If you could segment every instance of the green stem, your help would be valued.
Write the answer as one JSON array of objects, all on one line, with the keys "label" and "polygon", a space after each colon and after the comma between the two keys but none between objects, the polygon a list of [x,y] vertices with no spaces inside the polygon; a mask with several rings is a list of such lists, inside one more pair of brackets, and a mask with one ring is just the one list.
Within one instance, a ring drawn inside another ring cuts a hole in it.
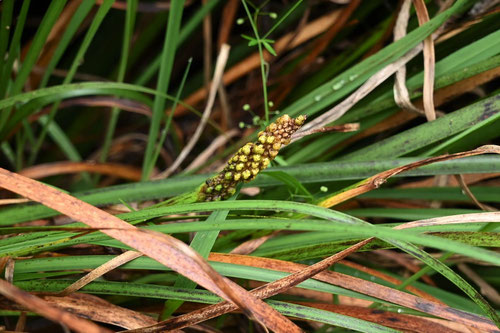
[{"label": "green stem", "polygon": [[264,105],[266,125],[269,123],[269,109],[267,91],[267,77],[265,67],[266,62],[264,58],[262,47],[262,41],[260,37],[256,26],[256,22],[258,14],[258,9],[256,12],[256,17],[253,19],[245,0],[241,0],[244,7],[255,35],[259,52],[260,60],[261,75],[262,77],[263,91]]}]

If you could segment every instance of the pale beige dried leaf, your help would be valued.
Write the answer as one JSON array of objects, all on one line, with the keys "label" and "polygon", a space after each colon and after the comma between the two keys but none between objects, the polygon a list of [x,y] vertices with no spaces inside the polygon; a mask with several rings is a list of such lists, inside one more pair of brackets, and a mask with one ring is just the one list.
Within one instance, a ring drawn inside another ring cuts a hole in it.
[{"label": "pale beige dried leaf", "polygon": [[500,222],[500,212],[484,212],[486,213],[481,213],[461,214],[441,217],[419,220],[405,223],[398,226],[393,229],[404,229],[420,227],[451,224],[476,223],[496,223]]},{"label": "pale beige dried leaf", "polygon": [[269,239],[275,237],[278,233],[279,235],[280,230],[276,230],[270,234],[254,239],[244,242],[236,247],[229,253],[234,254],[238,254],[242,255],[245,254],[249,254],[253,252],[257,249]]},{"label": "pale beige dried leaf", "polygon": [[211,142],[209,146],[194,159],[189,166],[185,168],[185,172],[186,171],[192,170],[202,165],[207,160],[215,153],[217,149],[225,145],[228,141],[240,132],[236,129],[232,129],[227,132],[220,134],[216,139]]},{"label": "pale beige dried leaf", "polygon": [[415,57],[422,49],[422,45],[420,44],[394,62],[383,68],[370,78],[354,92],[340,103],[313,120],[304,125],[303,127],[292,136],[292,142],[296,140],[300,137],[302,132],[323,127],[339,118],[359,101],[367,95],[398,70],[402,66]]},{"label": "pale beige dried leaf", "polygon": [[[430,34],[424,41],[423,53],[424,57],[424,72],[423,95],[423,102],[425,114],[428,121],[436,120],[436,112],[434,106],[434,91],[435,69],[435,55],[433,38]],[[413,0],[417,15],[418,21],[421,26],[429,21],[429,15],[424,0]]]},{"label": "pale beige dried leaf", "polygon": [[[397,105],[403,109],[415,112],[424,115],[424,111],[421,110],[412,104],[410,98],[408,90],[406,86],[406,66],[404,65],[396,71],[395,76],[395,81],[393,89],[394,91],[394,98]],[[408,22],[410,17],[411,0],[404,0],[397,18],[394,28],[394,42],[406,36]]]},{"label": "pale beige dried leaf", "polygon": [[216,95],[222,79],[225,65],[229,55],[230,46],[224,43],[221,47],[219,55],[217,59],[213,80],[210,84],[210,88],[208,100],[200,122],[194,133],[173,164],[166,170],[152,178],[155,179],[162,179],[167,177],[175,171],[181,164],[191,151],[198,140],[208,120],[212,110]]},{"label": "pale beige dried leaf", "polygon": [[83,277],[76,281],[72,284],[59,293],[59,296],[65,296],[75,292],[91,282],[107,273],[112,270],[133,260],[143,255],[141,253],[134,251],[127,251],[103,264],[96,268]]}]

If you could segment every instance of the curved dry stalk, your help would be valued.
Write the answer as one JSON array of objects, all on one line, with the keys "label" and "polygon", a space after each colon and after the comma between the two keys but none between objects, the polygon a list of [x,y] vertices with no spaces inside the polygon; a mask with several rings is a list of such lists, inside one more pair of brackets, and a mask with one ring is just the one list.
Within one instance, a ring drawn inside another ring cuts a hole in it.
[{"label": "curved dry stalk", "polygon": [[475,223],[500,223],[500,212],[486,212],[482,213],[477,213],[454,215],[427,219],[414,221],[405,223],[398,226],[394,228],[399,230],[420,227],[452,224]]},{"label": "curved dry stalk", "polygon": [[120,255],[113,258],[105,263],[94,269],[90,272],[64,289],[64,290],[59,293],[59,296],[65,296],[75,292],[82,288],[86,285],[90,283],[100,277],[112,270],[133,260],[143,255],[142,253],[134,251],[126,251]]},{"label": "curved dry stalk", "polygon": [[[431,35],[424,39],[423,45],[424,67],[423,99],[424,110],[427,120],[431,121],[436,119],[436,112],[434,106],[434,98],[433,96],[434,92],[435,70],[435,54],[433,36]],[[416,10],[419,25],[422,25],[429,21],[429,16],[424,0],[413,0],[413,3]]]},{"label": "curved dry stalk", "polygon": [[419,44],[400,58],[382,69],[370,78],[352,94],[344,100],[323,114],[307,124],[292,137],[292,143],[300,137],[302,132],[320,128],[323,127],[339,118],[343,115],[353,106],[359,101],[366,96],[388,78],[409,61],[422,51],[422,44]]},{"label": "curved dry stalk", "polygon": [[192,161],[185,169],[185,171],[192,170],[202,165],[210,156],[214,154],[217,149],[221,147],[228,142],[228,141],[240,132],[236,129],[232,129],[227,132],[221,134],[212,141],[209,146]]},{"label": "curved dry stalk", "polygon": [[153,179],[162,179],[167,177],[173,173],[181,164],[191,151],[198,140],[208,120],[212,110],[218,88],[222,79],[224,68],[228,58],[230,46],[224,43],[222,46],[217,60],[213,79],[211,83],[208,100],[200,122],[193,135],[188,143],[183,149],[176,160],[174,162],[168,169],[153,177]]},{"label": "curved dry stalk", "polygon": [[[396,71],[395,76],[395,81],[393,89],[394,93],[394,99],[397,105],[403,109],[415,112],[421,115],[425,115],[424,111],[420,109],[413,105],[410,99],[409,93],[405,83],[406,79],[406,66],[404,65]],[[397,18],[394,28],[394,42],[406,36],[407,32],[407,27],[410,16],[411,0],[404,0]]]}]

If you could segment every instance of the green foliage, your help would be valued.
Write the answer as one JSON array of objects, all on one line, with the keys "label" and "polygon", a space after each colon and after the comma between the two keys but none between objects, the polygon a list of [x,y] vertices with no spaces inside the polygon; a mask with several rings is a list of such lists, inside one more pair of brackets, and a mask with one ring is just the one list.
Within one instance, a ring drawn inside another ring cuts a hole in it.
[{"label": "green foliage", "polygon": [[[471,8],[478,1],[458,0],[442,12],[434,2],[426,2],[432,19],[419,27],[413,11],[408,35],[394,43],[387,40],[397,10],[381,0],[362,2],[325,48],[317,62],[299,67],[315,47],[314,42],[286,50],[275,48],[285,33],[296,36],[309,27],[299,25],[303,13],[310,12],[314,18],[345,7],[330,3],[242,1],[228,40],[232,49],[225,71],[232,71],[238,63],[243,74],[219,89],[220,99],[204,133],[187,160],[195,160],[216,138],[239,123],[249,124],[249,110],[256,126],[267,125],[285,114],[295,117],[305,113],[310,121],[326,112],[362,86],[368,79],[402,57],[447,22],[452,32],[436,42],[435,99],[444,115],[429,123],[420,118],[407,119],[394,100],[392,79],[388,79],[331,125],[360,122],[359,132],[318,132],[297,140],[280,151],[275,163],[241,188],[232,185],[230,200],[194,203],[193,190],[211,186],[215,171],[247,142],[257,142],[258,131],[239,132],[241,141],[230,140],[194,169],[186,170],[188,162],[169,179],[150,180],[156,173],[172,164],[196,127],[203,102],[191,105],[187,97],[203,86],[202,21],[211,14],[214,45],[225,18],[220,15],[228,2],[209,0],[202,4],[173,0],[167,12],[146,1],[127,0],[125,11],[113,7],[113,0],[105,0],[97,6],[91,1],[83,1],[69,13],[67,0],[36,6],[33,1],[3,0],[0,25],[0,167],[18,171],[31,167],[49,168],[52,162],[67,161],[128,166],[139,172],[141,181],[120,181],[104,173],[92,178],[88,168],[74,176],[57,174],[42,180],[65,190],[96,207],[124,203],[135,210],[117,216],[141,228],[178,237],[207,259],[212,251],[228,253],[243,243],[283,230],[259,246],[251,255],[310,264],[343,250],[364,239],[374,237],[352,260],[402,281],[399,286],[368,273],[338,263],[331,269],[401,291],[406,284],[427,292],[454,309],[489,317],[472,317],[500,326],[499,309],[491,305],[474,281],[455,268],[457,254],[483,266],[469,265],[498,290],[499,242],[497,220],[421,226],[402,230],[392,229],[406,221],[482,212],[459,186],[418,183],[431,177],[470,174],[485,180],[469,187],[476,199],[498,210],[500,191],[496,185],[500,164],[499,155],[481,155],[431,164],[400,174],[383,185],[333,209],[314,204],[378,173],[429,157],[498,143],[500,131],[500,97],[497,85],[500,60],[500,14],[491,11],[474,18]],[[0,243],[0,256],[14,259],[14,284],[28,291],[59,292],[84,273],[114,258],[109,255],[89,255],[76,244],[125,250],[129,247],[95,230],[84,231],[78,220],[61,226],[25,223],[55,217],[58,213],[36,202],[0,207]],[[141,257],[119,268],[133,271],[119,281],[98,280],[81,290],[127,306],[139,301],[165,300],[161,319],[174,315],[183,302],[214,304],[221,300],[185,277],[175,274],[152,259]],[[391,327],[290,302],[315,300],[282,294],[266,301],[283,314],[360,332],[397,332]],[[300,284],[300,288],[376,302],[382,309],[425,316],[410,307],[310,278]],[[270,282],[288,275],[275,270],[211,261],[214,270],[246,286],[250,280]],[[398,257],[418,262],[420,271],[414,273],[401,266],[394,273],[367,255],[378,249],[390,249]],[[421,100],[424,75],[422,56],[408,62],[406,85],[413,103]],[[253,54],[259,59],[258,71],[246,73],[242,61]],[[72,246],[72,255],[45,257],[46,252],[65,251]],[[425,272],[438,283],[433,287],[419,280]],[[149,205],[148,201],[167,198],[166,204]],[[71,14],[64,24],[59,18]],[[292,92],[282,96],[282,87]],[[85,59],[101,59],[97,64]],[[144,8],[156,8],[148,14]]]}]

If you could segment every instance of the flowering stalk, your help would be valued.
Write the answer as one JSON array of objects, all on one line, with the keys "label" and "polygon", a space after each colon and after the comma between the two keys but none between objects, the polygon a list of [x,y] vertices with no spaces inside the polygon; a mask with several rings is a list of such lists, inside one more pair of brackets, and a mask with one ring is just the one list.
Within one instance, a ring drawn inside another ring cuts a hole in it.
[{"label": "flowering stalk", "polygon": [[286,115],[282,115],[275,122],[266,127],[264,131],[259,132],[257,141],[253,143],[247,143],[234,154],[228,161],[224,169],[215,176],[208,179],[194,191],[172,198],[153,207],[183,203],[225,200],[232,196],[236,191],[236,187],[239,183],[248,182],[254,179],[260,171],[264,170],[277,155],[279,150],[284,146],[290,143],[291,136],[305,123],[306,116],[301,115],[294,119]]}]

